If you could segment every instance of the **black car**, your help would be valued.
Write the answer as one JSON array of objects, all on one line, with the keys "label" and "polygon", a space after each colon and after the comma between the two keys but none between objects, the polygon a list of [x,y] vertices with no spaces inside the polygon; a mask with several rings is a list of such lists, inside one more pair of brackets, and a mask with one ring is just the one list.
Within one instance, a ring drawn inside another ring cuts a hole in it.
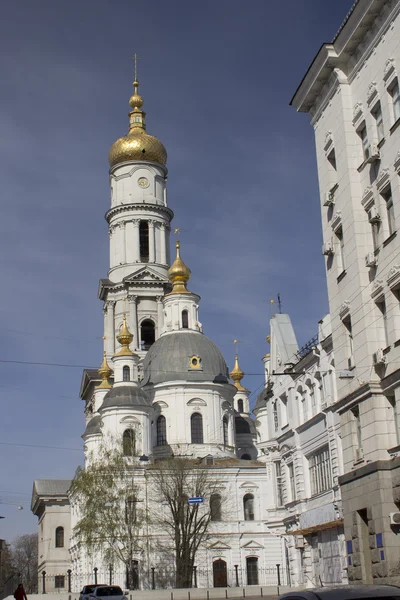
[{"label": "black car", "polygon": [[349,600],[380,599],[384,598],[392,600],[400,600],[400,588],[395,586],[385,585],[363,585],[352,585],[332,587],[323,587],[304,590],[294,590],[279,597],[279,600]]},{"label": "black car", "polygon": [[92,594],[94,590],[98,587],[106,585],[107,584],[91,584],[83,586],[82,591],[81,591],[79,596],[79,600],[88,600],[90,594]]}]

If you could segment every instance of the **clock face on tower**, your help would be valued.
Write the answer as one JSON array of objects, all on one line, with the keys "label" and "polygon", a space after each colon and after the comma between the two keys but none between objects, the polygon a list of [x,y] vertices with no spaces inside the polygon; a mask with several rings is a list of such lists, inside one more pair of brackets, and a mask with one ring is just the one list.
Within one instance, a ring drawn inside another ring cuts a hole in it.
[{"label": "clock face on tower", "polygon": [[149,183],[148,179],[145,177],[140,177],[137,182],[139,187],[144,188],[142,189],[148,188],[150,184]]}]

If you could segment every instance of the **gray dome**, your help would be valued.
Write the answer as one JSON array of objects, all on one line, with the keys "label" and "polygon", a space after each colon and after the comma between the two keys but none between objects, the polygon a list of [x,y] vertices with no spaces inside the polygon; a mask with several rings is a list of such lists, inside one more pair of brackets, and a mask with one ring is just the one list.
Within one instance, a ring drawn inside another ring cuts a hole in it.
[{"label": "gray dome", "polygon": [[264,387],[259,394],[258,394],[255,405],[254,410],[260,409],[265,406],[266,406],[267,392],[267,391]]},{"label": "gray dome", "polygon": [[[227,366],[221,352],[211,340],[199,332],[181,330],[181,331],[164,335],[157,340],[148,351],[143,363],[143,369],[144,377],[141,385],[152,385],[169,381],[180,380],[192,382],[204,382],[229,383]],[[199,357],[201,361],[201,369],[197,369],[190,366],[190,357]]]},{"label": "gray dome", "polygon": [[89,435],[96,434],[100,434],[101,432],[100,423],[101,425],[101,418],[99,415],[95,415],[87,424],[86,429],[82,437]]},{"label": "gray dome", "polygon": [[99,412],[107,408],[122,407],[127,407],[150,406],[150,402],[147,397],[145,392],[139,386],[118,386],[112,388],[104,397],[103,402],[99,410]]}]

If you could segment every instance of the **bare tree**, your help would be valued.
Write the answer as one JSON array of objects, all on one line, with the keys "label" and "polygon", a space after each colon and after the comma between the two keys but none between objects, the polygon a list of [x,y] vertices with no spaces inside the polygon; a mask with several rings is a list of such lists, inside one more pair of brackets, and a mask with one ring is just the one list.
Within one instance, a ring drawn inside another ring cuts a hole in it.
[{"label": "bare tree", "polygon": [[[174,458],[156,464],[150,469],[149,476],[154,493],[154,497],[158,498],[165,506],[164,514],[153,516],[153,522],[157,523],[169,536],[175,557],[176,578],[175,582],[176,588],[190,588],[193,584],[192,580],[197,550],[209,539],[211,533],[210,526],[212,521],[220,520],[221,486],[210,469],[191,460]],[[203,497],[207,502],[200,504],[188,504],[189,497]]]},{"label": "bare tree", "polygon": [[27,593],[33,593],[37,592],[37,575],[38,553],[38,536],[35,532],[31,534],[25,534],[18,537],[14,540],[11,547],[12,563],[14,569],[16,573],[20,574],[20,579],[23,583]]},{"label": "bare tree", "polygon": [[130,461],[120,450],[102,447],[96,458],[92,457],[86,469],[78,468],[70,490],[72,502],[76,503],[79,509],[80,517],[74,529],[74,533],[77,537],[86,547],[89,554],[99,552],[111,566],[120,560],[125,566],[127,573],[127,586],[134,589],[137,585],[137,571],[134,560],[136,555],[141,550],[140,531],[143,520],[143,512],[139,508],[138,500],[140,492],[135,477],[135,471]]}]

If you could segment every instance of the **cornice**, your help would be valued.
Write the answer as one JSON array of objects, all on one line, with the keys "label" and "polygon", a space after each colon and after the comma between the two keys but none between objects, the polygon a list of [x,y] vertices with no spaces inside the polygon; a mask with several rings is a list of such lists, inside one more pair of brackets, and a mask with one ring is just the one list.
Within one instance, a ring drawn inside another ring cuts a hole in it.
[{"label": "cornice", "polygon": [[106,212],[105,217],[106,221],[109,223],[112,217],[116,215],[134,211],[137,212],[144,212],[162,214],[166,214],[169,218],[170,222],[173,219],[174,215],[173,211],[167,207],[162,205],[154,204],[145,204],[147,203],[140,204],[134,203],[136,204],[126,204],[120,205],[113,207],[108,211]]}]

